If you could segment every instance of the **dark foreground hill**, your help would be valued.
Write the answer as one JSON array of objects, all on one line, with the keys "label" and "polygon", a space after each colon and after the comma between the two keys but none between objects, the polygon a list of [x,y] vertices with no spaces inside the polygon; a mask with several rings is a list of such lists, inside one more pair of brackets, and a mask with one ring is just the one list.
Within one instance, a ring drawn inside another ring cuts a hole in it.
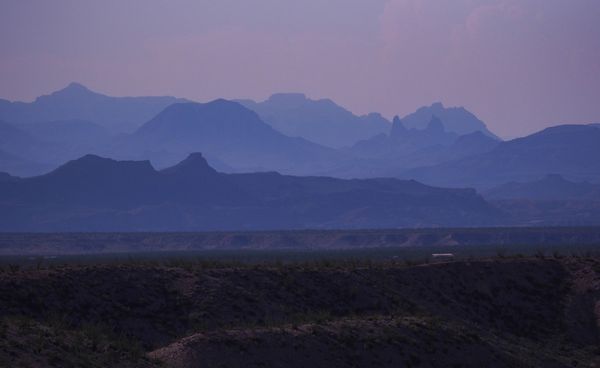
[{"label": "dark foreground hill", "polygon": [[189,263],[76,266],[20,271],[16,267],[2,268],[0,275],[0,366],[223,367],[533,367],[592,367],[600,363],[599,339],[600,263],[597,258],[502,259],[409,266],[394,262],[367,264],[346,262],[251,266],[213,265]]},{"label": "dark foreground hill", "polygon": [[91,155],[72,161],[45,175],[26,179],[0,181],[0,215],[4,219],[0,224],[0,231],[166,231],[331,228],[378,228],[493,225],[502,219],[502,214],[471,189],[449,189],[430,187],[417,182],[387,179],[346,180],[323,177],[293,177],[271,172],[247,174],[225,174],[214,171],[200,154],[193,154],[176,166],[160,171],[155,170],[148,161],[117,161]]}]

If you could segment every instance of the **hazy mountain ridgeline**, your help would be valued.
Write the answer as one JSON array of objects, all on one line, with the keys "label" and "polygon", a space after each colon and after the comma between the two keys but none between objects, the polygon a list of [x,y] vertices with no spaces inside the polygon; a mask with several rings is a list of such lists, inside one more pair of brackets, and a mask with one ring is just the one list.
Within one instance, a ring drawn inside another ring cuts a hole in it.
[{"label": "hazy mountain ridgeline", "polygon": [[406,128],[398,117],[394,117],[392,128],[389,134],[380,134],[369,139],[358,142],[346,151],[353,159],[338,166],[325,174],[339,177],[397,177],[408,169],[433,165],[463,158],[489,151],[498,145],[499,141],[486,135],[479,131],[459,136],[455,133],[446,131],[444,124],[434,115],[425,129]]},{"label": "hazy mountain ridgeline", "polygon": [[105,128],[90,122],[78,120],[68,120],[37,123],[17,124],[10,124],[0,120],[0,150],[4,152],[0,154],[0,169],[19,176],[31,176],[47,172],[68,160],[90,153],[96,152],[112,143],[113,138]]},{"label": "hazy mountain ridgeline", "polygon": [[301,138],[295,138],[284,135],[262,121],[256,113],[235,102],[220,99],[205,104],[195,103],[186,103],[174,104],[168,107],[130,136],[123,140],[123,144],[115,150],[119,152],[127,152],[144,157],[151,156],[155,164],[162,167],[173,164],[184,158],[191,152],[206,152],[209,156],[216,157],[227,165],[240,171],[260,171],[277,170],[285,173],[310,174],[331,166],[344,158],[343,154],[333,149],[324,147]]},{"label": "hazy mountain ridgeline", "polygon": [[431,146],[443,146],[450,145],[456,140],[457,136],[455,133],[447,132],[441,122],[437,117],[433,116],[430,120],[427,126],[423,129],[406,129],[399,118],[395,116],[389,135],[381,134],[370,139],[357,142],[352,148],[352,152],[359,156],[368,157],[376,157],[397,158]]},{"label": "hazy mountain ridgeline", "polygon": [[301,137],[325,146],[339,148],[350,146],[359,141],[383,133],[389,132],[390,122],[379,114],[375,113],[362,116],[357,116],[328,99],[313,100],[300,93],[282,93],[273,95],[264,102],[255,102],[251,100],[238,100],[241,104],[257,113],[267,123],[284,134],[294,137]]},{"label": "hazy mountain ridgeline", "polygon": [[[379,114],[375,113],[359,117],[328,100],[311,100],[300,94],[276,94],[266,101],[260,103],[244,100],[239,102],[259,113],[262,119],[232,103],[219,100],[193,108],[189,105],[168,108],[174,103],[183,101],[169,97],[111,97],[93,92],[73,82],[66,88],[28,103],[1,101],[0,106],[0,117],[6,117],[9,126],[23,134],[3,133],[6,138],[0,147],[9,157],[0,162],[0,169],[21,176],[40,174],[69,160],[91,153],[122,159],[150,160],[158,167],[166,167],[183,159],[191,152],[202,151],[211,164],[226,172],[277,170],[285,173],[330,175],[342,177],[367,177],[396,175],[405,169],[439,163],[475,152],[461,142],[457,134],[447,130],[445,120],[421,129],[399,129],[400,124],[396,120],[393,126]],[[457,120],[456,116],[463,114],[467,120],[463,131],[485,130],[485,126],[463,109],[435,108],[435,112]],[[112,136],[111,131],[142,126],[139,130],[130,135]],[[336,147],[349,146],[358,142],[354,147],[339,151],[321,146],[317,143]],[[437,121],[432,114],[429,120]],[[271,129],[267,123],[279,131]]]},{"label": "hazy mountain ridgeline", "polygon": [[[39,140],[24,130],[0,120],[0,171],[5,171],[12,174],[22,176],[28,176],[38,174],[50,169],[54,166],[36,162],[36,158],[53,151],[49,144]],[[18,154],[13,153],[18,151]]]},{"label": "hazy mountain ridgeline", "polygon": [[166,107],[174,103],[187,101],[171,97],[112,97],[93,92],[78,83],[71,83],[65,88],[48,95],[41,96],[32,102],[12,102],[0,99],[0,150],[5,152],[0,155],[0,171],[7,171],[14,175],[25,176],[38,175],[47,172],[68,160],[90,153],[109,152],[115,138],[113,134],[132,131],[150,119]]},{"label": "hazy mountain ridgeline", "polygon": [[[243,172],[276,170],[285,173],[300,175],[310,175],[315,174],[342,177],[367,177],[396,175],[404,169],[443,162],[449,160],[487,151],[496,145],[497,141],[478,132],[472,133],[463,137],[451,132],[446,132],[443,124],[435,115],[425,129],[404,129],[401,122],[396,119],[389,129],[390,135],[381,134],[367,141],[363,141],[350,148],[338,150],[313,143],[303,138],[286,136],[265,123],[256,113],[235,102],[223,100],[217,100],[204,104],[191,103],[185,104],[175,104],[167,108],[129,137],[119,146],[105,153],[115,155],[126,152],[121,158],[148,158],[159,167],[171,165],[185,157],[189,152],[200,151],[205,152],[209,158],[216,158],[234,170]],[[344,131],[339,125],[335,130]]]},{"label": "hazy mountain ridgeline", "polygon": [[509,213],[517,221],[523,224],[533,225],[541,223],[552,225],[573,225],[598,224],[600,217],[600,184],[594,184],[587,182],[576,182],[570,181],[557,174],[550,174],[538,180],[523,183],[517,182],[512,182],[484,191],[485,198],[489,200],[497,207]]},{"label": "hazy mountain ridgeline", "polygon": [[436,102],[429,106],[425,106],[420,108],[415,112],[405,116],[402,120],[404,125],[408,128],[417,129],[424,129],[429,123],[434,116],[442,120],[447,131],[462,135],[472,133],[478,131],[483,133],[491,138],[498,139],[498,137],[487,129],[485,123],[463,107],[444,107],[441,102]]},{"label": "hazy mountain ridgeline", "polygon": [[47,95],[41,96],[31,103],[23,102],[12,102],[5,100],[0,100],[0,119],[15,124],[36,123],[53,121],[74,120],[84,120],[98,124],[114,132],[130,132],[149,120],[166,107],[177,102],[186,102],[186,100],[168,96],[160,97],[116,97],[108,96],[91,91],[81,84],[71,83],[65,88]]},{"label": "hazy mountain ridgeline", "polygon": [[41,173],[50,171],[55,166],[51,165],[32,162],[4,151],[0,150],[0,167],[2,171],[1,173],[10,176],[9,172],[10,173],[20,176],[32,176]]},{"label": "hazy mountain ridgeline", "polygon": [[510,182],[483,192],[486,198],[495,199],[518,199],[553,200],[589,200],[600,201],[600,184],[594,184],[587,182],[575,182],[567,180],[559,174],[550,174],[540,179],[530,182]]},{"label": "hazy mountain ridgeline", "polygon": [[[111,97],[96,93],[74,83],[64,89],[37,99],[31,103],[0,101],[0,145],[0,170],[16,176],[30,176],[48,172],[65,162],[90,153],[123,160],[150,160],[155,167],[162,168],[174,165],[193,152],[202,152],[211,165],[222,172],[278,171],[285,174],[330,176],[344,178],[394,177],[417,180],[431,185],[488,189],[512,181],[529,182],[555,172],[569,180],[600,182],[598,125],[558,126],[521,138],[505,142],[498,141],[479,119],[463,108],[446,108],[439,102],[400,119],[396,116],[391,123],[376,113],[361,117],[356,116],[329,100],[311,100],[300,94],[276,94],[264,102],[216,100],[208,103],[192,103],[170,97]],[[137,128],[133,133],[114,135],[115,126]]]},{"label": "hazy mountain ridgeline", "polygon": [[19,124],[19,128],[27,132],[39,140],[55,143],[66,144],[75,147],[79,145],[86,145],[91,147],[108,144],[114,136],[110,133],[108,129],[98,124],[89,121],[77,119],[71,120],[63,120],[44,122]]},{"label": "hazy mountain ridgeline", "polygon": [[388,179],[346,180],[323,177],[298,177],[281,175],[276,173],[222,174],[212,169],[200,154],[192,154],[186,160],[171,168],[160,171],[155,170],[148,161],[117,161],[90,155],[68,163],[46,175],[25,179],[0,181],[0,215],[6,219],[0,226],[1,231],[68,231],[199,230],[325,228],[385,228],[400,227],[493,225],[504,219],[502,213],[491,206],[472,190],[434,188],[412,181]]},{"label": "hazy mountain ridgeline", "polygon": [[570,180],[600,182],[600,128],[592,125],[562,125],[549,128],[525,137],[499,143],[496,147],[488,152],[478,154],[428,167],[417,168],[401,173],[401,177],[412,178],[433,185],[461,187],[465,186],[483,189],[488,189],[511,181],[526,182],[538,179],[552,173],[559,174]]},{"label": "hazy mountain ridgeline", "polygon": [[0,146],[7,150],[30,150],[39,143],[35,138],[23,130],[15,126],[4,121],[0,121]]},{"label": "hazy mountain ridgeline", "polygon": [[407,128],[397,116],[391,124],[379,114],[370,114],[366,116],[358,117],[329,100],[312,101],[301,94],[277,94],[265,101],[258,103],[247,100],[239,101],[247,107],[257,112],[265,121],[288,135],[301,136],[324,145],[335,147],[344,147],[343,151],[352,159],[338,163],[333,169],[317,173],[340,177],[362,177],[395,176],[407,169],[427,165],[431,165],[488,151],[496,145],[498,140],[486,127],[484,123],[463,108],[445,108],[440,102],[421,109],[405,118],[411,126]]},{"label": "hazy mountain ridgeline", "polygon": [[500,141],[489,137],[478,131],[459,136],[455,133],[447,131],[439,118],[433,116],[425,129],[407,129],[398,117],[394,117],[392,128],[389,135],[379,135],[368,140],[360,141],[351,148],[351,152],[359,157],[394,159],[398,166],[398,160],[404,160],[403,166],[420,166],[428,162],[435,162],[458,158],[488,151],[495,147]]},{"label": "hazy mountain ridgeline", "polygon": [[[299,93],[288,93],[286,94],[275,94],[265,101],[257,102],[250,100],[237,100],[245,106],[257,112],[265,122],[287,135],[303,137],[314,142],[327,146],[338,148],[349,147],[362,140],[368,139],[377,135],[390,133],[390,122],[378,113],[373,113],[361,116],[357,116],[328,99],[312,100]],[[488,130],[484,122],[462,107],[445,108],[440,102],[420,108],[415,112],[406,116],[402,120],[407,128],[417,130],[423,130],[427,128],[432,118],[436,117],[441,120],[446,131],[459,135],[463,135],[479,131],[488,136],[497,140],[496,136]]]}]

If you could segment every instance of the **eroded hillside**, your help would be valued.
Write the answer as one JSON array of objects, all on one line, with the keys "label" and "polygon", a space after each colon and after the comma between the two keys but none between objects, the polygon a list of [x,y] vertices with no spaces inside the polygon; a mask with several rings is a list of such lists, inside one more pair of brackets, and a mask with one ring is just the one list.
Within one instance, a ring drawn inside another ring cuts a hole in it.
[{"label": "eroded hillside", "polygon": [[586,257],[497,259],[416,265],[397,262],[315,262],[288,264],[238,265],[178,262],[56,267],[36,270],[19,270],[15,267],[4,268],[0,278],[0,365],[13,364],[24,366],[104,366],[247,367],[460,366],[593,366],[598,363],[600,282],[600,259]]}]

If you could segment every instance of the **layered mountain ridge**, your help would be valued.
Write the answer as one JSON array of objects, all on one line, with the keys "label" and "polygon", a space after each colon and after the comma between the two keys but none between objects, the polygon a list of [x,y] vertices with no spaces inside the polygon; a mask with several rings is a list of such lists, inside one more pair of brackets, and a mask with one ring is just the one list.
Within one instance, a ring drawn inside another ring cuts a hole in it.
[{"label": "layered mountain ridge", "polygon": [[363,228],[480,225],[491,225],[502,219],[502,213],[491,206],[472,190],[434,188],[416,182],[386,179],[346,180],[323,177],[299,177],[270,173],[240,174],[222,174],[212,169],[201,154],[195,153],[176,166],[159,171],[155,170],[148,161],[119,161],[88,155],[65,164],[49,174],[30,178],[0,181],[0,211],[7,220],[0,225],[2,231],[99,230],[105,231],[130,230],[200,230],[318,228]]},{"label": "layered mountain ridge", "polygon": [[472,133],[478,131],[494,139],[498,139],[498,137],[487,129],[485,123],[463,107],[446,107],[440,102],[436,102],[429,106],[422,107],[413,113],[406,115],[402,120],[407,128],[418,129],[423,129],[434,116],[443,121],[445,128],[449,131],[460,135]]},{"label": "layered mountain ridge", "polygon": [[12,102],[5,100],[0,100],[0,119],[17,124],[28,124],[52,121],[80,119],[96,123],[116,132],[126,132],[131,131],[150,119],[166,107],[177,102],[186,102],[186,100],[168,96],[134,97],[113,97],[94,92],[82,85],[74,82],[62,89],[47,95],[40,96],[34,101],[29,103],[23,102]]},{"label": "layered mountain ridge", "polygon": [[[185,157],[191,152],[201,151],[217,157],[228,165],[236,168],[240,171],[262,171],[275,170],[299,174],[314,172],[314,168],[331,163],[343,157],[340,153],[332,149],[324,147],[301,138],[294,138],[283,135],[261,120],[256,113],[235,102],[220,99],[206,103],[184,103],[171,105],[141,127],[125,141],[125,151],[143,152],[152,150],[167,153],[158,158],[159,166],[168,166]],[[173,158],[166,157],[169,153]]]},{"label": "layered mountain ridge", "polygon": [[523,182],[535,180],[548,174],[559,174],[570,180],[600,182],[600,144],[600,129],[592,125],[562,125],[544,129],[529,136],[499,143],[496,147],[488,152],[430,166],[407,171],[400,176],[416,179],[432,185],[451,186],[467,186],[485,189],[512,181],[519,181]]},{"label": "layered mountain ridge", "polygon": [[[268,172],[260,175],[249,175],[244,185],[256,187],[282,175],[315,175],[348,179],[392,177],[443,187],[472,187],[484,192],[512,182],[529,183],[550,174],[558,174],[568,181],[600,183],[600,173],[598,144],[600,133],[597,124],[556,126],[525,137],[502,142],[489,133],[483,122],[463,108],[449,108],[437,103],[401,118],[395,117],[391,123],[377,113],[357,116],[327,99],[313,100],[302,94],[275,94],[265,102],[215,100],[204,104],[166,97],[111,97],[96,93],[79,84],[71,84],[66,88],[28,103],[0,101],[0,118],[8,116],[16,119],[0,121],[0,172],[6,172],[8,178],[33,176],[49,172],[65,162],[90,154],[125,161],[150,161],[146,166],[169,171],[185,170],[189,163],[185,158],[195,152],[203,152],[201,160],[207,160],[215,177],[221,177],[221,173]],[[305,138],[308,133],[318,136],[347,140],[333,144],[345,148],[332,148]],[[136,123],[132,134],[115,134],[109,124],[120,124],[126,120]],[[556,201],[573,201],[566,186],[559,186],[564,193],[557,193]],[[509,198],[513,200],[538,200],[534,189],[526,198]],[[281,131],[294,126],[306,130],[285,134]],[[577,214],[589,219],[594,210]],[[331,181],[343,187],[346,181]],[[246,193],[244,188],[238,187],[237,192]],[[192,198],[203,198],[196,193]]]},{"label": "layered mountain ridge", "polygon": [[267,123],[283,133],[293,137],[301,137],[322,145],[335,148],[349,147],[359,140],[390,131],[390,122],[377,113],[360,116],[354,114],[328,99],[313,100],[300,93],[279,93],[262,102],[255,102],[251,100],[237,100],[244,106],[254,111]]}]

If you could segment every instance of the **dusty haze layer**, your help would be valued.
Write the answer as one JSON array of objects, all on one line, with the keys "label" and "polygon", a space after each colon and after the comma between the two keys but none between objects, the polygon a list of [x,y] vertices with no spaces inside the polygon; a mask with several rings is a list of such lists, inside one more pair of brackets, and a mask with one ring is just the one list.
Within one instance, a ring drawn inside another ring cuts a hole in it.
[{"label": "dusty haze layer", "polygon": [[600,2],[592,0],[459,0],[450,2],[431,0],[334,0],[326,2],[311,0],[300,2],[274,0],[244,1],[119,1],[113,0],[91,3],[60,1],[3,2],[0,6],[0,97],[12,100],[30,100],[42,92],[50,92],[76,80],[105,93],[116,95],[172,95],[203,101],[219,97],[264,99],[274,91],[302,91],[315,98],[330,97],[360,114],[378,110],[390,117],[395,114],[405,115],[420,106],[440,100],[449,105],[464,105],[487,122],[491,130],[504,137],[519,136],[556,123],[580,123],[600,120],[599,90],[600,80],[600,26]]}]

